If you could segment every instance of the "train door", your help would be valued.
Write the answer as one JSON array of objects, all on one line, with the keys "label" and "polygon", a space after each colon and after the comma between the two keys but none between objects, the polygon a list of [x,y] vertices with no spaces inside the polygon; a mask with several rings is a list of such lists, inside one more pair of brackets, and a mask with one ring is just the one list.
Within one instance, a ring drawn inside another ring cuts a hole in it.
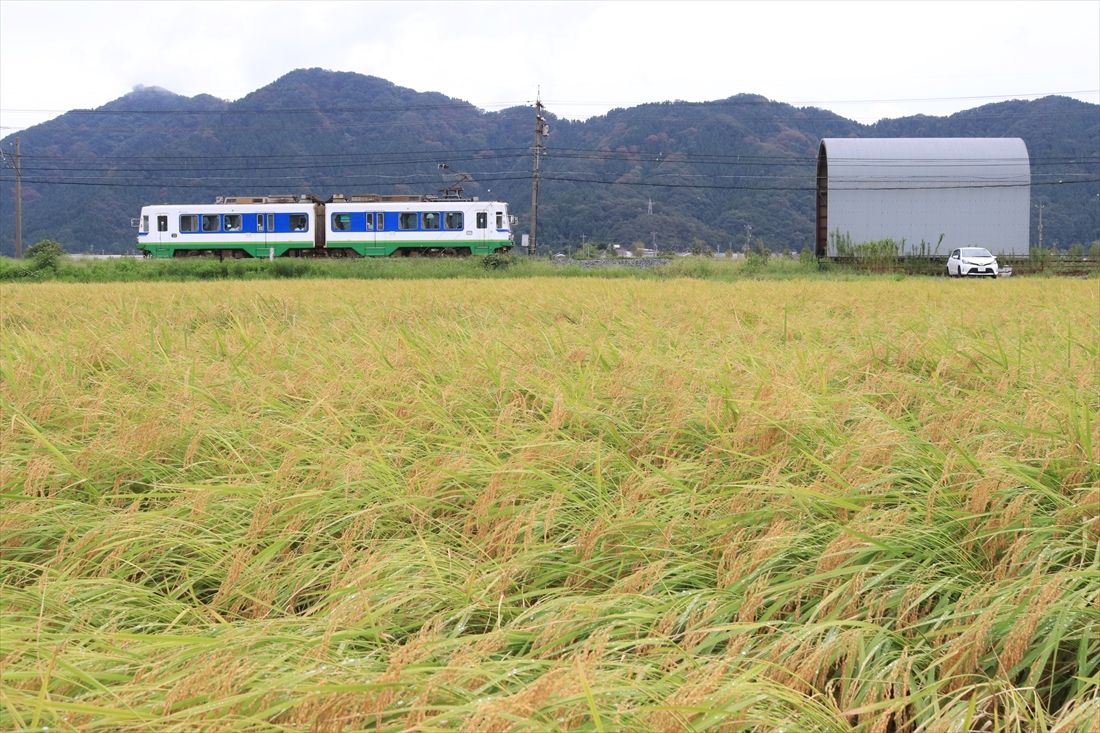
[{"label": "train door", "polygon": [[142,212],[139,228],[139,234],[144,242],[149,245],[163,243],[168,237],[168,214],[164,213],[159,213],[154,210],[149,213]]},{"label": "train door", "polygon": [[275,227],[275,215],[271,213],[266,213],[258,212],[254,214],[255,218],[255,233],[254,240],[257,254],[254,256],[261,256],[272,254],[266,250],[276,241],[274,235]]},{"label": "train door", "polygon": [[378,236],[377,232],[382,229],[383,221],[383,216],[382,212],[368,211],[363,215],[365,216],[364,225],[365,230],[364,235],[365,247],[367,252],[374,254],[378,252],[376,248],[378,241]]},{"label": "train door", "polygon": [[474,232],[475,245],[483,249],[491,236],[492,216],[492,212],[487,208],[479,208],[475,211]]}]

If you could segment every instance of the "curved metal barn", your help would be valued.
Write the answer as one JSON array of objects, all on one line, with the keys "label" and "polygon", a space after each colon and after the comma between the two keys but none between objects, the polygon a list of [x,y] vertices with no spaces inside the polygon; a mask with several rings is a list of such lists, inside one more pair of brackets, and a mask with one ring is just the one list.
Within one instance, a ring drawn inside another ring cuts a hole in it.
[{"label": "curved metal barn", "polygon": [[817,164],[817,202],[816,255],[838,257],[838,239],[855,245],[889,238],[903,244],[902,255],[944,255],[953,248],[968,246],[984,247],[996,254],[1025,255],[1029,252],[1030,164],[1026,144],[1020,138],[879,138],[869,139],[827,138],[820,142]]}]

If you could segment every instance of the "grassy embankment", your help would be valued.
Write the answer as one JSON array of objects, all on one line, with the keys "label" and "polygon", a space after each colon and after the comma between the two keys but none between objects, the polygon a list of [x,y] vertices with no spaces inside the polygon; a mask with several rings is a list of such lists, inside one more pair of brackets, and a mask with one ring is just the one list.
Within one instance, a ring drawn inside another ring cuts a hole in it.
[{"label": "grassy embankment", "polygon": [[554,262],[543,258],[505,257],[488,258],[368,258],[358,259],[286,258],[270,261],[260,259],[220,260],[212,258],[154,259],[108,259],[96,260],[62,257],[44,268],[32,261],[0,258],[0,282],[43,282],[106,283],[110,282],[311,279],[461,279],[549,277],[578,277],[664,279],[683,277],[724,281],[748,279],[785,279],[811,277],[833,279],[862,276],[851,269],[786,258],[754,258],[747,260],[695,257],[670,259],[649,267],[630,266],[629,260],[623,266],[586,267],[579,261]]},{"label": "grassy embankment", "polygon": [[0,729],[67,731],[377,730],[810,731],[1094,731],[1100,706],[1100,439],[1095,281],[724,282],[514,278],[500,281],[304,282],[1,286]]}]

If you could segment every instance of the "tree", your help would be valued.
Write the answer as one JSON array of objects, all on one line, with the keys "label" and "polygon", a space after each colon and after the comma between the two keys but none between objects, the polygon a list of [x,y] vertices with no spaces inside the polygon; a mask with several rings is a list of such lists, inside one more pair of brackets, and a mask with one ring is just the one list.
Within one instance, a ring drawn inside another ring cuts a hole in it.
[{"label": "tree", "polygon": [[27,249],[26,255],[28,259],[32,261],[34,269],[57,271],[60,259],[66,254],[61,244],[52,240],[41,240]]},{"label": "tree", "polygon": [[598,258],[597,249],[592,243],[586,243],[575,251],[572,256],[575,260],[590,260]]},{"label": "tree", "polygon": [[713,251],[709,248],[704,240],[700,238],[694,238],[691,247],[691,254],[697,256],[713,256]]}]

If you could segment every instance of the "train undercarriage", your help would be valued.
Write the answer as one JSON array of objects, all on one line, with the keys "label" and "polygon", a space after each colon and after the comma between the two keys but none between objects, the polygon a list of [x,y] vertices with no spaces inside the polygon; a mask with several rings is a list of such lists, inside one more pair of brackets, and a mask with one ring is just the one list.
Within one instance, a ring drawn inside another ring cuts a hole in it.
[{"label": "train undercarriage", "polygon": [[[474,255],[471,247],[398,247],[387,255],[362,254],[352,248],[291,248],[277,254],[266,252],[251,252],[245,249],[231,248],[175,248],[170,256],[174,258],[197,258],[201,257],[216,258],[220,260],[235,259],[266,259],[270,257],[281,258],[354,258],[384,256],[393,258],[454,257],[462,258]],[[503,246],[492,249],[494,254],[505,253],[511,250],[511,246]],[[154,256],[147,251],[142,254],[147,257]]]}]

